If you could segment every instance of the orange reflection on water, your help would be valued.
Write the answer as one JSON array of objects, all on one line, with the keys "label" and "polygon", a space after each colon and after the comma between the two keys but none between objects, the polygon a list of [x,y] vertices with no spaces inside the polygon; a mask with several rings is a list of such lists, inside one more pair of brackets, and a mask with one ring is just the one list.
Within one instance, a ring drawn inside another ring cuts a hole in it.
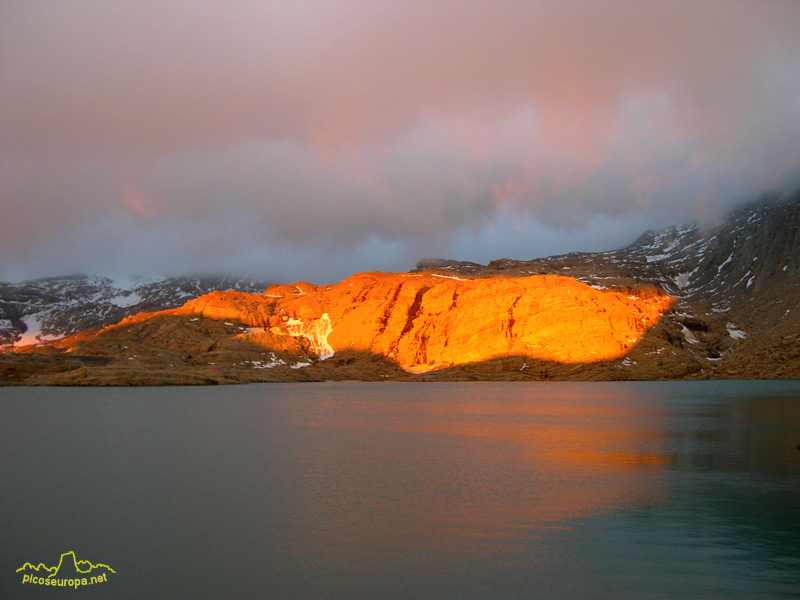
[{"label": "orange reflection on water", "polygon": [[[341,401],[335,398],[302,425],[327,431],[324,451],[311,444],[302,476],[307,494],[299,538],[305,545],[317,543],[322,554],[329,545],[338,543],[367,563],[371,560],[369,547],[390,545],[399,554],[429,556],[445,550],[449,556],[473,557],[482,553],[483,540],[534,535],[537,530],[570,527],[571,520],[649,505],[661,499],[665,486],[659,472],[669,464],[664,434],[651,425],[663,415],[652,406],[604,398],[596,403],[566,398],[482,399],[479,385],[453,387],[466,398],[429,401],[407,398],[385,402]],[[427,385],[407,387],[425,394]]]}]

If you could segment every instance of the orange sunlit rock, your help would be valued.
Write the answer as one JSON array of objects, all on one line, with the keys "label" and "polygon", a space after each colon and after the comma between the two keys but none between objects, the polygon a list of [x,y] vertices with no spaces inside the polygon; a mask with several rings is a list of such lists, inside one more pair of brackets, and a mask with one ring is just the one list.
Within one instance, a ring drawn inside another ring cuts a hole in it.
[{"label": "orange sunlit rock", "polygon": [[[509,278],[464,279],[438,274],[404,274],[360,273],[334,285],[316,286],[306,283],[274,286],[259,295],[236,292],[214,292],[192,301],[168,314],[199,315],[210,319],[235,321],[250,328],[239,336],[266,348],[290,352],[300,352],[323,359],[343,350],[362,351],[392,359],[409,372],[421,372],[482,361],[503,356],[517,356],[567,363],[591,362],[617,358],[627,353],[669,308],[674,299],[655,290],[630,294],[596,289],[571,278],[552,275]],[[120,324],[138,321],[149,315],[137,315]]]}]

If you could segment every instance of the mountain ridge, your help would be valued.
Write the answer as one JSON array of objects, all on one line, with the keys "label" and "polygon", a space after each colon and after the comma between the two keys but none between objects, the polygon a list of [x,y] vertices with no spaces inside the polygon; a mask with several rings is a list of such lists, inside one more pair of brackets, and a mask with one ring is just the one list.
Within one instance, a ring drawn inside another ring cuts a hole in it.
[{"label": "mountain ridge", "polygon": [[188,300],[209,292],[222,289],[258,292],[269,286],[270,282],[247,278],[236,278],[217,276],[134,277],[123,280],[80,274],[39,278],[16,283],[0,282],[0,349],[9,350],[14,347],[22,347],[44,343],[51,343],[86,330],[92,331],[116,322],[134,312],[155,311],[178,306]]},{"label": "mountain ridge", "polygon": [[[408,274],[357,274],[335,285],[317,286],[303,282],[261,288],[257,294],[241,284],[240,291],[211,291],[172,308],[149,311],[128,310],[128,316],[115,323],[98,323],[55,340],[0,355],[5,382],[71,384],[158,383],[222,383],[280,380],[365,379],[654,379],[800,376],[798,276],[800,261],[800,196],[781,202],[762,202],[744,207],[714,226],[683,225],[644,233],[627,247],[612,251],[573,253],[525,261],[500,258],[486,265],[443,259],[424,259]],[[593,342],[594,336],[608,341],[632,323],[654,297],[663,307],[654,321],[650,316],[640,338],[617,357],[610,353],[591,360],[564,359]],[[578,346],[563,349],[564,355],[531,352],[538,343],[557,347],[557,335],[545,343],[540,332],[542,319],[560,320]],[[599,293],[616,293],[612,315],[601,327],[587,324],[606,310]],[[535,306],[529,302],[535,289],[547,289],[545,302]],[[491,353],[469,349],[468,338],[475,348],[495,348]],[[525,338],[514,342],[515,327]],[[360,330],[363,340],[348,334]],[[576,317],[578,326],[565,325]]]}]

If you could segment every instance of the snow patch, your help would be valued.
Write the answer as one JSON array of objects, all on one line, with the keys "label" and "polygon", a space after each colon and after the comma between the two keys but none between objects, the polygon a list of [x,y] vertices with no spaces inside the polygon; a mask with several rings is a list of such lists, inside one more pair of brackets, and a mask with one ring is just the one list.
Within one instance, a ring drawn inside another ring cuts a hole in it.
[{"label": "snow patch", "polygon": [[269,353],[269,360],[257,361],[244,361],[241,365],[249,367],[255,369],[270,369],[279,366],[286,365],[285,361],[276,357],[274,353]]},{"label": "snow patch", "polygon": [[[681,241],[682,234],[680,236],[671,242],[667,247],[662,250],[662,254],[654,255],[649,255],[645,257],[647,262],[650,263],[660,261],[670,257],[672,252],[678,247]],[[684,232],[678,231],[679,235]],[[659,241],[664,238],[662,236]]]},{"label": "snow patch", "polygon": [[264,328],[248,327],[250,328],[246,328],[243,332],[245,334],[262,334],[266,333],[267,330]]},{"label": "snow patch", "polygon": [[747,270],[749,271],[739,279],[734,285],[735,286],[744,281],[746,277],[747,278],[752,275],[751,271]]},{"label": "snow patch", "polygon": [[698,340],[694,335],[686,326],[682,326],[682,332],[686,340],[690,343],[694,344],[698,343]]},{"label": "snow patch", "polygon": [[673,281],[680,289],[687,287],[690,278],[693,273],[683,273],[676,276]]},{"label": "snow patch", "polygon": [[29,315],[22,318],[22,321],[27,328],[18,341],[17,339],[13,344],[14,347],[19,347],[33,345],[37,345],[43,342],[55,341],[61,339],[63,336],[43,334],[40,323],[37,317],[33,315]]},{"label": "snow patch", "polygon": [[733,254],[731,254],[726,260],[717,267],[717,273],[719,274],[724,266],[732,261]]},{"label": "snow patch", "polygon": [[456,280],[461,281],[466,281],[467,279],[455,276],[436,274],[432,274],[432,278],[433,277]]},{"label": "snow patch", "polygon": [[132,306],[139,303],[143,300],[139,294],[135,292],[128,292],[130,293],[118,295],[110,299],[111,304],[124,308]]},{"label": "snow patch", "polygon": [[334,355],[334,349],[328,344],[327,339],[332,330],[332,324],[328,313],[324,313],[318,320],[314,321],[304,322],[299,319],[289,318],[286,322],[287,329],[289,334],[294,337],[304,337],[309,340],[313,352],[318,356],[319,360],[326,360]]},{"label": "snow patch", "polygon": [[728,322],[726,324],[726,328],[731,338],[736,339],[745,339],[747,334],[743,331],[735,328],[735,324]]}]

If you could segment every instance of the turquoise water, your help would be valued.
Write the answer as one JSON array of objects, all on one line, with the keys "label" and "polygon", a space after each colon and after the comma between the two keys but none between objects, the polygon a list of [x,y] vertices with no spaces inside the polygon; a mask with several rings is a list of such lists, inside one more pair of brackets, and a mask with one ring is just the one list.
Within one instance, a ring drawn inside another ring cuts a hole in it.
[{"label": "turquoise water", "polygon": [[[800,598],[800,404],[800,382],[649,382],[635,383],[269,384],[231,387],[82,389],[1,388],[0,400],[0,598],[600,598]],[[106,582],[70,590],[21,582],[24,562],[52,566],[69,550],[79,559],[115,569]]]}]

